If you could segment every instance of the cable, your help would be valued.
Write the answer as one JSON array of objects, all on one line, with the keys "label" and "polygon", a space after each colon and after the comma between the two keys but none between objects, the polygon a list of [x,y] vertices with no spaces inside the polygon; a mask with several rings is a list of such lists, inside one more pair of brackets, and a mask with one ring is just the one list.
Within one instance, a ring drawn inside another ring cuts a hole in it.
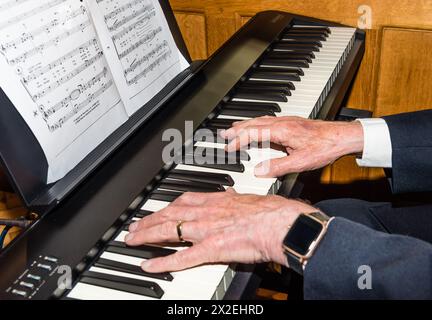
[{"label": "cable", "polygon": [[6,226],[3,230],[0,236],[0,250],[3,249],[5,239],[8,233],[12,227],[13,226]]},{"label": "cable", "polygon": [[20,228],[25,229],[31,225],[34,221],[30,220],[22,219],[14,220],[4,219],[0,219],[0,225],[11,227],[16,227]]}]

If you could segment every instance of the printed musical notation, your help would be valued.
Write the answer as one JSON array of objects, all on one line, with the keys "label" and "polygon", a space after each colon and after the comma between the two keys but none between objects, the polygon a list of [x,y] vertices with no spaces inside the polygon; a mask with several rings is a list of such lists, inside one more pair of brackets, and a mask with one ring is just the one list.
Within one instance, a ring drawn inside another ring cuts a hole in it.
[{"label": "printed musical notation", "polygon": [[[75,0],[9,0],[0,2],[0,84],[37,138],[46,156],[49,165],[48,182],[55,181],[62,177],[109,135],[128,119],[91,18],[91,14],[84,2]],[[99,121],[107,121],[102,126]]]},{"label": "printed musical notation", "polygon": [[140,107],[147,102],[176,76],[188,66],[181,63],[184,59],[178,49],[160,5],[157,0],[88,0],[96,28],[99,34],[103,34],[101,40],[104,48],[114,48],[106,51],[106,55],[110,65],[116,65],[112,69],[114,78],[129,114],[133,113]]},{"label": "printed musical notation", "polygon": [[[0,42],[0,51],[9,65],[15,69],[24,88],[37,106],[36,114],[42,117],[50,131],[56,131],[71,119],[69,108],[73,108],[75,115],[93,100],[87,100],[86,96],[97,92],[98,88],[81,84],[87,83],[86,78],[93,78],[94,71],[101,70],[99,74],[103,74],[104,80],[100,84],[101,88],[108,83],[112,83],[106,64],[103,59],[103,52],[96,37],[89,15],[85,6],[81,4],[63,0],[38,1],[38,6],[31,11],[31,16],[27,10],[4,21],[0,21],[0,28],[4,34]],[[15,1],[2,6],[0,10],[8,8],[12,13],[15,7],[17,9],[27,1]],[[82,36],[86,37],[89,32],[94,34],[92,38],[82,44]],[[43,19],[28,18],[37,16],[43,16]],[[69,52],[63,53],[68,48],[73,48]],[[80,95],[76,96],[79,87]],[[64,110],[65,116],[60,113]]]},{"label": "printed musical notation", "polygon": [[0,86],[32,131],[44,151],[48,164],[47,182],[51,183],[63,177],[110,135],[146,104],[189,65],[177,47],[159,2],[154,0],[0,0]]}]

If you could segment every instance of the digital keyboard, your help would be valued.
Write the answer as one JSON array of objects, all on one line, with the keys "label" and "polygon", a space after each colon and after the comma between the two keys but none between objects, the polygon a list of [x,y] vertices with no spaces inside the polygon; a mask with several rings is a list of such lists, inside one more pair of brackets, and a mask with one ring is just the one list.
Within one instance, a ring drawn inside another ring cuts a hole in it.
[{"label": "digital keyboard", "polygon": [[[129,224],[166,207],[185,192],[222,192],[232,186],[237,192],[264,195],[277,193],[282,183],[281,179],[262,179],[254,176],[254,167],[265,160],[286,156],[283,152],[271,149],[253,148],[233,154],[224,153],[226,142],[219,138],[216,142],[186,136],[189,145],[193,143],[192,153],[185,152],[179,164],[163,163],[162,152],[167,143],[161,139],[165,130],[174,128],[186,134],[185,121],[194,121],[194,130],[209,129],[217,139],[217,130],[230,128],[233,122],[265,116],[297,116],[307,118],[334,119],[352,82],[364,52],[365,33],[360,30],[310,18],[274,11],[259,13],[208,60],[192,68],[190,80],[145,124],[63,201],[47,213],[0,255],[0,298],[5,299],[152,300],[239,299],[243,297],[252,275],[249,271],[237,271],[237,266],[216,265],[202,266],[184,271],[159,274],[147,274],[138,267],[143,260],[169,255],[179,250],[188,249],[183,245],[144,245],[140,247],[127,247],[124,242]],[[236,159],[228,163],[201,164],[194,160],[195,151],[201,154],[211,152],[217,157]]]}]

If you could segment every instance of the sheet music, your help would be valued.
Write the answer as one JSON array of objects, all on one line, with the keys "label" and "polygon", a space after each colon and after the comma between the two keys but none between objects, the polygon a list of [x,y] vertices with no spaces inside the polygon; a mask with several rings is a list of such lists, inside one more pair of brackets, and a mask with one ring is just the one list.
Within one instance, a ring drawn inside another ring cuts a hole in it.
[{"label": "sheet music", "polygon": [[48,184],[61,178],[81,161],[115,130],[123,124],[128,118],[97,37],[89,12],[85,4],[77,0],[1,0],[0,5],[0,85],[30,127],[44,151],[49,165]]},{"label": "sheet music", "polygon": [[108,60],[112,73],[128,114],[132,115],[159,92],[175,77],[189,66],[187,62],[176,45],[161,7],[157,0],[86,0],[91,11],[94,23]]}]

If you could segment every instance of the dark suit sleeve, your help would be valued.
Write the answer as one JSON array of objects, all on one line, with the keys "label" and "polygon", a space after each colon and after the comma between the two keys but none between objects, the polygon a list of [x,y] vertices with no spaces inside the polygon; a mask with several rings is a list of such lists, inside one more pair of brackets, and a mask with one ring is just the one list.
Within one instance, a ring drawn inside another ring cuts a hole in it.
[{"label": "dark suit sleeve", "polygon": [[[304,277],[304,291],[305,299],[432,299],[432,245],[409,237],[391,235],[375,231],[362,225],[340,218],[335,218],[332,222],[326,235],[314,255],[306,266]],[[370,267],[372,289],[361,290],[358,284],[366,284],[363,277],[366,273],[360,268],[364,266]]]},{"label": "dark suit sleeve", "polygon": [[432,192],[432,110],[416,112],[384,117],[388,125],[390,132],[393,153],[392,158],[392,169],[390,173],[392,188],[394,193],[428,192]]}]

